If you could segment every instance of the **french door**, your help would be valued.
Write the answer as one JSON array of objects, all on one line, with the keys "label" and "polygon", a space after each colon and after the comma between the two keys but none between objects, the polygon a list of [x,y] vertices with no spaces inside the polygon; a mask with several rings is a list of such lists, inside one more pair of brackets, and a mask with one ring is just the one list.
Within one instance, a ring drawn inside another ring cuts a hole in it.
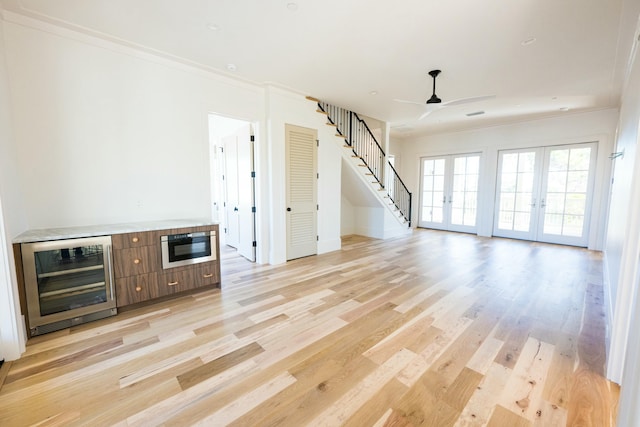
[{"label": "french door", "polygon": [[499,151],[497,192],[493,235],[497,236],[578,246],[587,246],[596,154],[596,143],[587,143],[516,150]]},{"label": "french door", "polygon": [[476,233],[478,189],[480,158],[480,153],[470,154],[452,155],[436,157],[426,157],[421,159],[421,200],[418,227]]}]

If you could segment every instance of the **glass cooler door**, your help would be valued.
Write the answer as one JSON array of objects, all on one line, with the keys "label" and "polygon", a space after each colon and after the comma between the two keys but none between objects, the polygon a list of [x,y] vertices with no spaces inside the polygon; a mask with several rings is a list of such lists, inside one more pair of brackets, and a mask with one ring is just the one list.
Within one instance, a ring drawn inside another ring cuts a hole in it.
[{"label": "glass cooler door", "polygon": [[36,243],[29,245],[28,249],[23,251],[23,258],[32,260],[31,268],[25,268],[25,277],[33,276],[31,280],[26,279],[26,291],[31,325],[39,325],[71,316],[82,315],[97,310],[101,310],[115,305],[114,297],[111,289],[110,272],[110,237],[101,237]]}]

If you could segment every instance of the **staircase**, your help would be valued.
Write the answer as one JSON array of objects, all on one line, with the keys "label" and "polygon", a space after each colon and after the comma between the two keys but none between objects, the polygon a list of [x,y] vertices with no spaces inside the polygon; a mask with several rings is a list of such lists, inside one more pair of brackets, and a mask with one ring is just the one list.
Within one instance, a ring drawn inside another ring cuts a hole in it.
[{"label": "staircase", "polygon": [[306,98],[317,103],[317,112],[327,116],[327,124],[336,128],[336,136],[344,140],[344,148],[350,150],[352,158],[357,159],[359,167],[366,168],[364,173],[377,188],[377,192],[385,205],[393,212],[396,219],[407,227],[411,228],[411,202],[412,196],[394,168],[388,161],[384,151],[367,125],[356,113],[340,107],[334,106],[311,97]]}]

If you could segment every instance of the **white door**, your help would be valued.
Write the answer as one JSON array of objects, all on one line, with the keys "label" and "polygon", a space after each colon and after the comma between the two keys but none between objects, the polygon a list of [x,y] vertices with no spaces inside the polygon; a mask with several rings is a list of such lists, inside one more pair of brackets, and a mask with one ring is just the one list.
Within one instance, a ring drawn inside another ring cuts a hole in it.
[{"label": "white door", "polygon": [[472,154],[451,155],[439,157],[421,158],[421,199],[418,226],[420,227],[476,233],[477,215],[478,186],[479,176],[480,154]]},{"label": "white door", "polygon": [[236,135],[231,135],[222,138],[225,167],[225,173],[224,177],[225,185],[225,200],[224,204],[226,228],[225,229],[225,240],[227,245],[237,249],[240,241],[239,204],[238,196],[239,192],[238,181],[237,140]]},{"label": "white door", "polygon": [[254,183],[255,179],[254,162],[254,146],[248,125],[238,137],[237,163],[238,177],[238,205],[239,243],[237,248],[239,253],[250,261],[255,261],[255,188]]},{"label": "white door", "polygon": [[286,224],[287,260],[317,254],[317,130],[290,125],[286,125],[285,129],[286,161]]},{"label": "white door", "polygon": [[251,135],[251,128],[248,124],[239,129],[232,135],[222,138],[224,146],[226,197],[225,201],[226,223],[226,244],[237,249],[238,253],[251,261],[255,261],[255,202],[253,147],[253,143]]},{"label": "white door", "polygon": [[587,247],[592,194],[596,156],[596,143],[588,143],[565,146],[551,147],[545,150],[545,159],[540,201],[541,214],[539,215],[538,234],[538,240],[547,242]]},{"label": "white door", "polygon": [[596,143],[586,143],[518,150],[505,150],[499,152],[496,212],[494,223],[494,235],[498,236],[587,247],[588,239],[588,232],[596,155]]},{"label": "white door", "polygon": [[537,210],[540,155],[538,149],[526,149],[524,150],[507,150],[499,152],[498,167],[498,180],[497,184],[496,213],[494,217],[494,236],[514,238],[529,240],[535,240],[535,230],[534,225],[537,221],[538,210]]}]

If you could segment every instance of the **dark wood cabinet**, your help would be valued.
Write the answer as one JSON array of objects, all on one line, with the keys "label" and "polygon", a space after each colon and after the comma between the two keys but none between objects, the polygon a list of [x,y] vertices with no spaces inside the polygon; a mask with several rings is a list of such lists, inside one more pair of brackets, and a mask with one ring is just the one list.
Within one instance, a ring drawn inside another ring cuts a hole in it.
[{"label": "dark wood cabinet", "polygon": [[150,273],[127,277],[117,278],[116,281],[116,298],[117,306],[121,307],[149,300],[160,296],[158,291],[157,278],[157,273]]},{"label": "dark wood cabinet", "polygon": [[154,272],[158,271],[161,266],[161,257],[159,243],[157,246],[146,246],[134,248],[123,249],[119,250],[114,248],[114,273],[116,278],[125,277]]},{"label": "dark wood cabinet", "polygon": [[158,275],[158,292],[160,296],[169,295],[191,289],[218,284],[220,280],[219,275],[219,264],[217,260],[214,262],[204,263],[186,267],[182,267],[169,270],[165,270],[166,272]]},{"label": "dark wood cabinet", "polygon": [[[214,261],[167,269],[162,269],[162,255],[160,237],[167,234],[190,233],[200,231],[215,231],[217,236],[218,230],[218,225],[162,230],[112,235],[117,307],[122,307],[176,294],[207,286],[220,286],[220,268],[219,259]],[[215,252],[219,255],[219,244],[216,239]]]},{"label": "dark wood cabinet", "polygon": [[155,246],[159,240],[160,236],[159,232],[155,231],[146,231],[144,232],[139,232],[123,234],[118,234],[112,235],[112,243],[113,247],[119,249],[134,248],[146,246]]}]

